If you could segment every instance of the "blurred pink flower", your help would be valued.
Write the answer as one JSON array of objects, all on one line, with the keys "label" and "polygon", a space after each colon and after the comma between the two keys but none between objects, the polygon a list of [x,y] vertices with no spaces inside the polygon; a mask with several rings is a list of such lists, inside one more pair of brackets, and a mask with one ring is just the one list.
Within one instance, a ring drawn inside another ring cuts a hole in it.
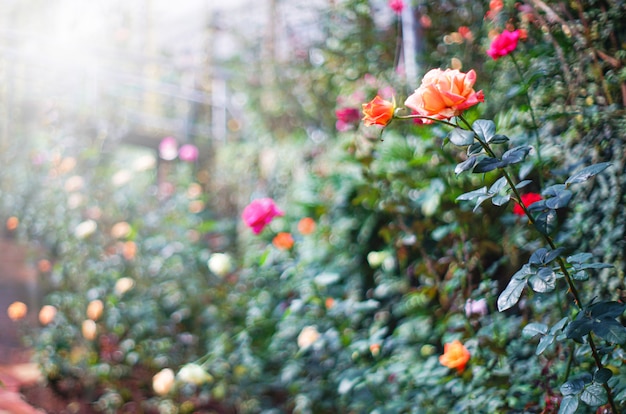
[{"label": "blurred pink flower", "polygon": [[198,159],[199,153],[198,148],[194,145],[190,144],[186,144],[181,146],[178,152],[178,157],[179,155],[180,160],[187,162],[194,162]]},{"label": "blurred pink flower", "polygon": [[520,35],[520,31],[518,30],[512,31],[506,30],[494,38],[489,48],[486,53],[495,60],[501,57],[508,55],[516,49]]},{"label": "blurred pink flower", "polygon": [[477,300],[468,299],[465,305],[465,310],[467,318],[473,315],[485,316],[488,312],[486,299],[482,298]]},{"label": "blurred pink flower", "polygon": [[242,215],[245,224],[251,228],[255,234],[261,233],[265,226],[271,222],[274,217],[284,215],[284,212],[277,207],[273,199],[269,198],[262,198],[251,201],[251,203],[244,208]]},{"label": "blurred pink flower", "polygon": [[404,4],[403,0],[389,0],[389,6],[395,13],[400,14],[402,11],[404,7]]},{"label": "blurred pink flower", "polygon": [[347,108],[342,108],[335,111],[335,114],[337,118],[336,129],[341,132],[349,130],[356,124],[360,123],[360,112],[358,108],[350,107],[345,107]]},{"label": "blurred pink flower", "polygon": [[173,160],[177,157],[178,153],[178,146],[175,138],[171,137],[166,137],[161,140],[158,148],[159,152],[159,157],[165,160],[169,161]]}]

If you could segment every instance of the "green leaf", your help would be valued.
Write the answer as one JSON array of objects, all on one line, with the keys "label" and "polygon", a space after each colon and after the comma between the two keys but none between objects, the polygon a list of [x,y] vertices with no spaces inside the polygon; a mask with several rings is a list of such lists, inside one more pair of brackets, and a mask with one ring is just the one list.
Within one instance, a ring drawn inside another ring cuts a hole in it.
[{"label": "green leaf", "polygon": [[546,324],[534,322],[528,324],[524,327],[522,331],[522,335],[527,338],[532,338],[538,335],[544,335],[548,332],[548,328]]},{"label": "green leaf", "polygon": [[604,302],[599,302],[594,304],[589,307],[589,311],[592,317],[597,318],[616,318],[621,316],[626,308],[626,304],[614,301],[608,301]]},{"label": "green leaf", "polygon": [[596,269],[613,268],[614,266],[610,264],[604,263],[591,263],[587,264],[582,264],[574,267],[579,270],[592,269]]},{"label": "green leaf", "polygon": [[491,171],[500,167],[501,165],[501,161],[495,158],[489,157],[485,157],[480,159],[480,160],[476,165],[473,170],[474,173],[482,173]]},{"label": "green leaf", "polygon": [[500,144],[505,143],[509,141],[509,139],[507,136],[500,134],[495,134],[497,135],[493,135],[490,139],[486,140],[491,144]]},{"label": "green leaf", "polygon": [[500,206],[504,205],[510,201],[511,196],[509,195],[499,195],[492,198],[492,204],[496,206]]},{"label": "green leaf", "polygon": [[579,253],[568,257],[567,260],[568,263],[582,263],[588,261],[594,256],[590,253]]},{"label": "green leaf", "polygon": [[626,343],[626,329],[619,322],[614,319],[602,319],[598,322],[596,319],[594,322],[592,330],[600,337],[611,343],[622,344]]},{"label": "green leaf", "polygon": [[519,146],[521,147],[516,147],[509,150],[505,152],[502,156],[502,165],[509,165],[518,163],[524,161],[529,152],[531,148],[530,146]]},{"label": "green leaf", "polygon": [[478,197],[483,196],[487,194],[487,188],[485,185],[485,187],[462,194],[456,198],[456,201],[459,201],[472,200]]},{"label": "green leaf", "polygon": [[556,335],[557,332],[563,329],[566,325],[569,319],[568,317],[564,317],[558,322],[550,329],[550,334],[555,335]]},{"label": "green leaf", "polygon": [[596,164],[586,167],[572,175],[566,180],[565,185],[567,186],[578,183],[586,181],[590,178],[598,174],[603,171],[612,164],[608,162]]},{"label": "green leaf", "polygon": [[608,399],[606,391],[602,385],[598,384],[591,384],[584,389],[580,396],[580,400],[581,400],[590,406],[599,406],[607,403]]},{"label": "green leaf", "polygon": [[579,402],[578,396],[574,395],[567,395],[561,401],[559,409],[558,414],[574,414],[578,408]]},{"label": "green leaf", "polygon": [[533,273],[529,265],[524,265],[512,278],[505,289],[498,298],[497,302],[498,310],[501,312],[512,307],[517,303],[526,284],[527,277]]},{"label": "green leaf", "polygon": [[495,135],[496,127],[494,122],[490,120],[479,119],[474,122],[472,126],[473,129],[481,140],[484,142],[489,142],[490,139]]},{"label": "green leaf", "polygon": [[613,373],[610,369],[606,368],[603,367],[595,372],[594,374],[593,381],[599,384],[605,384],[612,377]]},{"label": "green leaf", "polygon": [[539,293],[543,293],[550,292],[554,290],[556,286],[556,276],[555,272],[551,269],[547,267],[542,267],[537,273],[529,278],[529,284],[534,291]]},{"label": "green leaf", "polygon": [[493,183],[489,189],[489,193],[497,193],[503,188],[506,186],[507,182],[505,177],[501,177]]},{"label": "green leaf", "polygon": [[552,209],[556,209],[566,207],[569,203],[569,202],[573,195],[572,191],[566,190],[562,190],[557,193],[556,196],[550,198],[546,200],[546,207]]},{"label": "green leaf", "polygon": [[542,354],[554,341],[556,336],[552,335],[546,335],[541,338],[537,347],[535,354],[538,355]]},{"label": "green leaf", "polygon": [[532,180],[525,180],[521,181],[517,184],[515,186],[516,189],[520,189],[527,186],[528,185],[532,183]]},{"label": "green leaf", "polygon": [[585,386],[585,381],[580,378],[575,378],[568,381],[561,385],[560,390],[563,396],[574,395],[579,393],[584,390]]},{"label": "green leaf", "polygon": [[469,155],[473,155],[478,154],[482,152],[483,148],[480,142],[475,142],[468,146],[467,150],[467,154]]},{"label": "green leaf", "polygon": [[[539,214],[535,220],[535,227],[541,232],[546,235],[548,235],[553,232],[556,227],[557,223],[557,215],[555,210],[549,210],[540,214]],[[532,206],[539,203],[534,203],[530,206]]]},{"label": "green leaf", "polygon": [[474,208],[473,207],[473,212],[475,212],[480,206],[483,202],[493,197],[493,194],[486,194],[486,195],[478,197],[477,201],[476,199],[476,204]]},{"label": "green leaf", "polygon": [[475,165],[479,157],[473,156],[460,163],[456,166],[454,171],[456,175],[460,174],[461,173],[472,169]]},{"label": "green leaf", "polygon": [[460,128],[456,128],[451,131],[448,137],[451,143],[457,146],[468,146],[474,142],[474,134],[472,131],[468,131]]},{"label": "green leaf", "polygon": [[587,335],[591,332],[593,325],[593,321],[587,317],[582,319],[578,319],[573,321],[568,324],[564,332],[567,338],[572,339],[578,342],[583,342],[583,337]]}]

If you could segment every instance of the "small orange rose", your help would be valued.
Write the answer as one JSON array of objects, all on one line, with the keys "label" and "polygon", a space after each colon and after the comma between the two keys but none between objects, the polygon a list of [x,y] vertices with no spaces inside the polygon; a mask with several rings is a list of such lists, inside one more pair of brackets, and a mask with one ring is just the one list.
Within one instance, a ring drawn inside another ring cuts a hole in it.
[{"label": "small orange rose", "polygon": [[288,250],[292,248],[294,244],[294,240],[291,234],[287,232],[279,232],[274,238],[272,243],[275,247],[281,250]]},{"label": "small orange rose", "polygon": [[449,368],[456,368],[459,374],[464,371],[466,365],[470,358],[470,353],[459,340],[455,340],[450,343],[446,343],[444,346],[444,354],[439,357],[439,360],[441,364]]},{"label": "small orange rose", "polygon": [[316,225],[315,221],[312,218],[308,217],[303,217],[298,223],[297,228],[299,232],[303,235],[307,235],[311,234],[315,231]]},{"label": "small orange rose", "polygon": [[378,125],[385,126],[392,120],[395,109],[395,103],[383,99],[379,96],[376,96],[373,100],[365,104],[362,104],[362,111],[364,115],[362,119],[366,126]]},{"label": "small orange rose", "polygon": [[[464,110],[484,101],[484,95],[482,91],[476,92],[473,88],[476,78],[476,74],[474,70],[464,73],[454,69],[447,69],[443,71],[439,69],[433,69],[425,75],[419,88],[405,100],[405,105],[416,114],[440,120],[445,120],[462,114]],[[433,121],[425,119],[423,123],[432,123]]]}]

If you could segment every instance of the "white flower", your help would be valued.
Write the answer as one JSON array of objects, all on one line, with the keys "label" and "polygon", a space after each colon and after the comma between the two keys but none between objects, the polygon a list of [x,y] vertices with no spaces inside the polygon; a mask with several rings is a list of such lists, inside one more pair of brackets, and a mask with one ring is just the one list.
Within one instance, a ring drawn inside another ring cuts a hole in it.
[{"label": "white flower", "polygon": [[97,331],[97,327],[96,323],[92,320],[88,319],[83,321],[81,328],[82,334],[84,338],[91,341],[95,339],[96,337]]},{"label": "white flower", "polygon": [[385,259],[388,255],[386,252],[382,251],[372,251],[368,253],[367,258],[368,263],[372,268],[376,268],[380,266],[381,266]]},{"label": "white flower", "polygon": [[229,254],[223,253],[213,253],[210,257],[207,263],[209,270],[216,275],[220,277],[223,277],[229,274],[233,269],[233,263],[232,259]]},{"label": "white flower", "polygon": [[93,220],[89,219],[84,221],[77,225],[74,231],[74,236],[80,239],[85,239],[91,235],[95,232],[97,228],[97,223]]},{"label": "white flower", "polygon": [[315,326],[305,326],[302,330],[298,336],[297,341],[298,346],[302,349],[305,349],[309,347],[319,339],[321,335],[320,334]]},{"label": "white flower", "polygon": [[179,371],[177,375],[178,379],[183,382],[197,385],[201,385],[205,383],[213,381],[213,377],[203,369],[199,364],[190,363],[183,366]]},{"label": "white flower", "polygon": [[175,375],[173,370],[169,368],[163,369],[153,376],[152,386],[154,391],[159,395],[165,395],[169,393],[173,387],[175,380]]}]

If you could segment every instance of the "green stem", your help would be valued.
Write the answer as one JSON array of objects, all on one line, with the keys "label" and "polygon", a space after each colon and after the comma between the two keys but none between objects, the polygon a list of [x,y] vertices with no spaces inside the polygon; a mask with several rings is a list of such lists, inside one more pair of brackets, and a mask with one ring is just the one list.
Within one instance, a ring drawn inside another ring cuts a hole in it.
[{"label": "green stem", "polygon": [[[579,311],[583,311],[583,306],[578,291],[568,270],[567,271],[566,263],[562,256],[558,256],[556,260],[563,275],[567,283],[575,304]],[[507,170],[500,168],[500,169],[516,199],[531,224],[535,227],[536,221],[528,209],[521,200],[521,196]],[[591,332],[588,335],[588,340],[594,361],[598,369],[605,368],[601,360]],[[468,129],[474,133],[476,139],[481,145],[488,155],[495,158],[495,154],[491,149],[487,142],[480,140],[478,136],[471,126],[468,121],[461,116],[458,117],[465,125]],[[614,414],[619,414],[615,404],[610,387],[606,384],[602,384],[607,392],[607,397],[612,410]],[[553,251],[556,249],[556,245],[550,236],[540,231],[538,231]]]},{"label": "green stem", "polygon": [[540,148],[540,140],[538,131],[539,129],[528,91],[529,86],[524,79],[523,73],[513,53],[508,55],[510,56],[519,75],[524,87],[524,94],[528,105],[531,118],[532,126],[533,133],[535,138],[535,144],[540,173],[538,175],[540,185],[543,189],[543,173],[542,175],[543,163]]}]

